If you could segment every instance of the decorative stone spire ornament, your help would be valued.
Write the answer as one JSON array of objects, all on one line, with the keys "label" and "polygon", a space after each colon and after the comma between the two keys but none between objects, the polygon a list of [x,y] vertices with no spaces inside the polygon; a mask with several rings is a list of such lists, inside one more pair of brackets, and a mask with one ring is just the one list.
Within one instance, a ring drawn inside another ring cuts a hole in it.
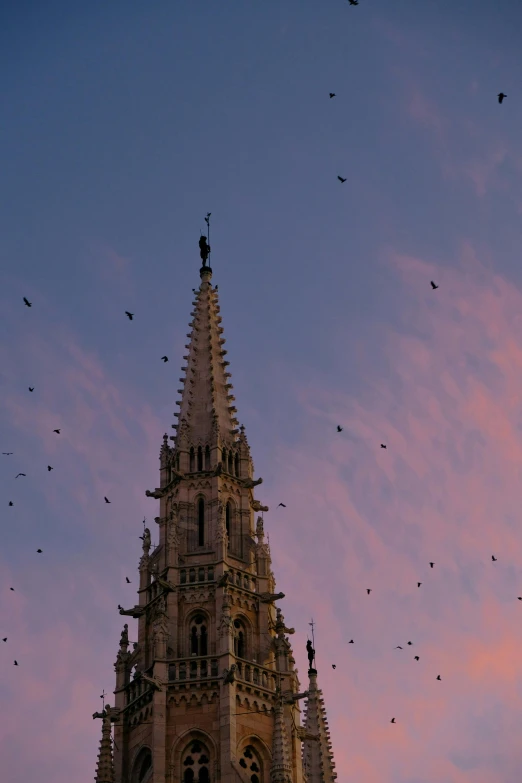
[{"label": "decorative stone spire ornament", "polygon": [[307,776],[307,783],[334,783],[337,777],[334,761],[322,691],[317,688],[317,673],[315,669],[309,668],[309,683],[304,730],[302,755],[303,763],[303,768]]},{"label": "decorative stone spire ornament", "polygon": [[284,701],[281,692],[275,707],[274,728],[272,746],[272,761],[270,773],[270,783],[292,783],[292,765],[290,759],[290,749],[288,741],[284,718]]},{"label": "decorative stone spire ornament", "polygon": [[111,709],[108,703],[102,713],[97,712],[93,714],[93,719],[98,718],[102,718],[102,738],[100,744],[95,779],[95,783],[115,783],[111,730]]}]

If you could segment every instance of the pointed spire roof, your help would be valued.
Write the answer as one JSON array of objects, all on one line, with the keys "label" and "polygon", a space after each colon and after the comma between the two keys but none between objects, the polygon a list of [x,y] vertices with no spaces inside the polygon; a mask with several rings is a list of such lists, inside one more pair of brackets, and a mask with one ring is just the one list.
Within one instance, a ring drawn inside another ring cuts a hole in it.
[{"label": "pointed spire roof", "polygon": [[334,767],[333,753],[322,691],[317,687],[317,671],[309,668],[309,693],[306,704],[306,716],[304,726],[306,731],[315,736],[319,739],[306,739],[303,743],[303,767],[306,775],[307,783],[334,783],[337,777]]},{"label": "pointed spire roof", "polygon": [[275,709],[275,722],[272,743],[272,759],[270,777],[270,783],[292,783],[292,764],[290,758],[290,752],[284,718],[283,695],[281,694]]},{"label": "pointed spire roof", "polygon": [[[107,704],[103,714],[102,725],[102,737],[98,757],[95,780],[95,783],[114,783],[115,779],[113,760],[110,707]],[[99,718],[102,715],[98,714]]]},{"label": "pointed spire roof", "polygon": [[191,341],[185,346],[188,350],[184,358],[186,363],[182,369],[185,373],[185,377],[179,380],[185,385],[183,389],[178,390],[182,395],[181,401],[176,404],[180,406],[178,431],[176,441],[177,446],[182,432],[186,443],[195,443],[199,441],[214,442],[219,438],[229,442],[236,439],[238,422],[235,416],[236,409],[233,404],[234,398],[231,392],[230,374],[227,369],[229,363],[225,357],[227,352],[223,347],[225,340],[222,336],[221,318],[217,292],[211,285],[212,272],[208,266],[200,269],[201,282],[194,304],[194,309],[191,314],[193,318],[189,325],[193,330],[187,335]]}]

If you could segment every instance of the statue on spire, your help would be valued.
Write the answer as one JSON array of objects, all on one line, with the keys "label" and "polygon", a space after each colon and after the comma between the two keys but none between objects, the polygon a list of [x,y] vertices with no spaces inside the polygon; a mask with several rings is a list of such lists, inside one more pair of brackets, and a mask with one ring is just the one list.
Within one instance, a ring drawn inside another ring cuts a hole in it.
[{"label": "statue on spire", "polygon": [[312,646],[312,642],[308,639],[307,642],[306,647],[308,656],[309,664],[309,669],[313,669],[313,661],[315,657],[315,650]]},{"label": "statue on spire", "polygon": [[205,267],[211,250],[209,243],[209,220],[211,213],[207,213],[207,216],[205,217],[205,221],[207,225],[208,236],[206,237],[202,234],[199,240],[200,256],[203,263],[203,267]]}]

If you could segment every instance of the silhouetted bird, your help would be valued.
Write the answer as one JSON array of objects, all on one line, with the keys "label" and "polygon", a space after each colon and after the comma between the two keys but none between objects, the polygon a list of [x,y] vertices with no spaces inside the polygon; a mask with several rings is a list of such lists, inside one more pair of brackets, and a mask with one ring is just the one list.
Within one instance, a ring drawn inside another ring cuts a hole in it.
[{"label": "silhouetted bird", "polygon": [[508,96],[502,92],[501,91],[498,95],[498,100],[499,104],[502,104],[504,98]]},{"label": "silhouetted bird", "polygon": [[354,642],[353,638],[352,640],[349,641],[349,644],[353,644]]},{"label": "silhouetted bird", "polygon": [[49,465],[47,466],[48,472],[54,469],[53,468],[53,467]]},{"label": "silhouetted bird", "polygon": [[42,551],[43,550],[39,549],[38,548],[37,553],[42,553]]},{"label": "silhouetted bird", "polygon": [[131,582],[128,578],[127,576],[126,578],[126,582],[130,584]]},{"label": "silhouetted bird", "polygon": [[14,588],[10,587],[10,590],[13,591],[14,591]]},{"label": "silhouetted bird", "polygon": [[371,589],[367,589],[367,594],[369,595],[371,593]]},{"label": "silhouetted bird", "polygon": [[388,447],[384,444],[381,444],[381,448],[385,449]]},{"label": "silhouetted bird", "polygon": [[3,642],[7,642],[7,637],[5,637],[4,639],[3,637]]},{"label": "silhouetted bird", "polygon": [[34,391],[34,387],[28,387],[29,391],[32,392]]},{"label": "silhouetted bird", "polygon": [[14,453],[10,452],[5,452],[1,454],[5,455],[11,455]]},{"label": "silhouetted bird", "polygon": [[60,429],[56,429],[52,431],[55,432],[53,433],[60,434],[61,430]]},{"label": "silhouetted bird", "polygon": [[20,476],[26,477],[26,474],[22,473],[18,473],[20,474],[17,474],[17,476],[14,477],[17,478]]},{"label": "silhouetted bird", "polygon": [[395,723],[396,722],[394,717],[393,719],[392,717],[391,722],[391,723]]},{"label": "silhouetted bird", "polygon": [[14,664],[16,666],[18,666],[18,663],[15,659]]},{"label": "silhouetted bird", "polygon": [[31,307],[32,305],[33,304],[29,302],[27,298],[23,297],[23,300],[26,306]]},{"label": "silhouetted bird", "polygon": [[412,645],[413,643],[410,641],[407,642],[408,645]]},{"label": "silhouetted bird", "polygon": [[429,564],[431,568],[433,568],[435,563],[434,562],[430,562]]},{"label": "silhouetted bird", "polygon": [[285,508],[286,508],[286,505],[284,503],[280,503],[279,502],[278,507],[281,506]]},{"label": "silhouetted bird", "polygon": [[518,597],[518,600],[522,600],[522,597]]},{"label": "silhouetted bird", "polygon": [[336,94],[335,93],[331,93],[330,91],[329,96],[331,100],[334,97],[336,97]]},{"label": "silhouetted bird", "polygon": [[348,0],[349,4],[353,6],[355,6],[359,4],[359,1],[357,0]]},{"label": "silhouetted bird", "polygon": [[168,362],[168,358],[167,356],[163,356],[162,359],[163,362]]},{"label": "silhouetted bird", "polygon": [[441,680],[441,676],[439,674],[436,679],[440,681]]},{"label": "silhouetted bird", "polygon": [[400,650],[404,649],[400,646],[398,646],[394,649],[402,649]]},{"label": "silhouetted bird", "polygon": [[133,315],[135,315],[127,311],[125,311],[125,313],[129,319],[129,320],[133,320]]},{"label": "silhouetted bird", "polygon": [[341,428],[338,424],[337,426],[337,432],[342,432],[342,426]]},{"label": "silhouetted bird", "polygon": [[419,661],[419,656],[416,656],[413,658],[417,661]]},{"label": "silhouetted bird", "polygon": [[11,501],[9,501],[9,506],[13,506],[13,502]]},{"label": "silhouetted bird", "polygon": [[440,286],[436,285],[433,281],[430,281],[432,289],[434,290],[438,288]]},{"label": "silhouetted bird", "polygon": [[336,669],[336,665],[333,665],[332,663],[332,668],[335,669]]},{"label": "silhouetted bird", "polygon": [[492,555],[492,561],[495,562],[497,561],[497,557],[496,559],[495,556]]},{"label": "silhouetted bird", "polygon": [[110,502],[106,496],[104,496],[104,499],[106,503],[110,503],[111,501]]},{"label": "silhouetted bird", "polygon": [[420,587],[422,583],[420,582],[417,583],[418,589]]},{"label": "silhouetted bird", "polygon": [[337,177],[340,182],[343,183],[346,181],[346,178],[341,178],[343,177],[339,176]]}]

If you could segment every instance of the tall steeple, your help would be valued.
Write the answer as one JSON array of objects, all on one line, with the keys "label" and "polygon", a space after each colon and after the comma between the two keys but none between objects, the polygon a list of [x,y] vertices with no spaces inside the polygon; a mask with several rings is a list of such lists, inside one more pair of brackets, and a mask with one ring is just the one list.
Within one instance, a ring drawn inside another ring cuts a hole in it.
[{"label": "tall steeple", "polygon": [[94,713],[93,718],[102,718],[102,737],[99,750],[97,766],[96,770],[95,783],[115,783],[114,772],[112,748],[111,727],[111,709],[108,703],[102,713]]},{"label": "tall steeple", "polygon": [[117,657],[114,720],[114,780],[97,783],[219,783],[297,783],[304,783],[301,744],[307,736],[300,724],[299,701],[309,694],[301,692],[289,637],[295,629],[286,627],[282,613],[274,604],[286,596],[277,591],[262,515],[270,510],[253,496],[262,479],[253,480],[254,467],[244,427],[238,428],[225,357],[216,288],[211,286],[212,270],[205,264],[209,248],[200,241],[203,265],[200,271],[201,283],[195,299],[184,370],[177,434],[170,439],[164,435],[159,454],[160,486],[145,495],[159,501],[158,525],[159,543],[152,552],[150,528],[143,531],[139,573],[138,604],[128,609],[119,606],[120,614],[138,620],[137,642],[129,653],[128,626],[124,625]]}]

